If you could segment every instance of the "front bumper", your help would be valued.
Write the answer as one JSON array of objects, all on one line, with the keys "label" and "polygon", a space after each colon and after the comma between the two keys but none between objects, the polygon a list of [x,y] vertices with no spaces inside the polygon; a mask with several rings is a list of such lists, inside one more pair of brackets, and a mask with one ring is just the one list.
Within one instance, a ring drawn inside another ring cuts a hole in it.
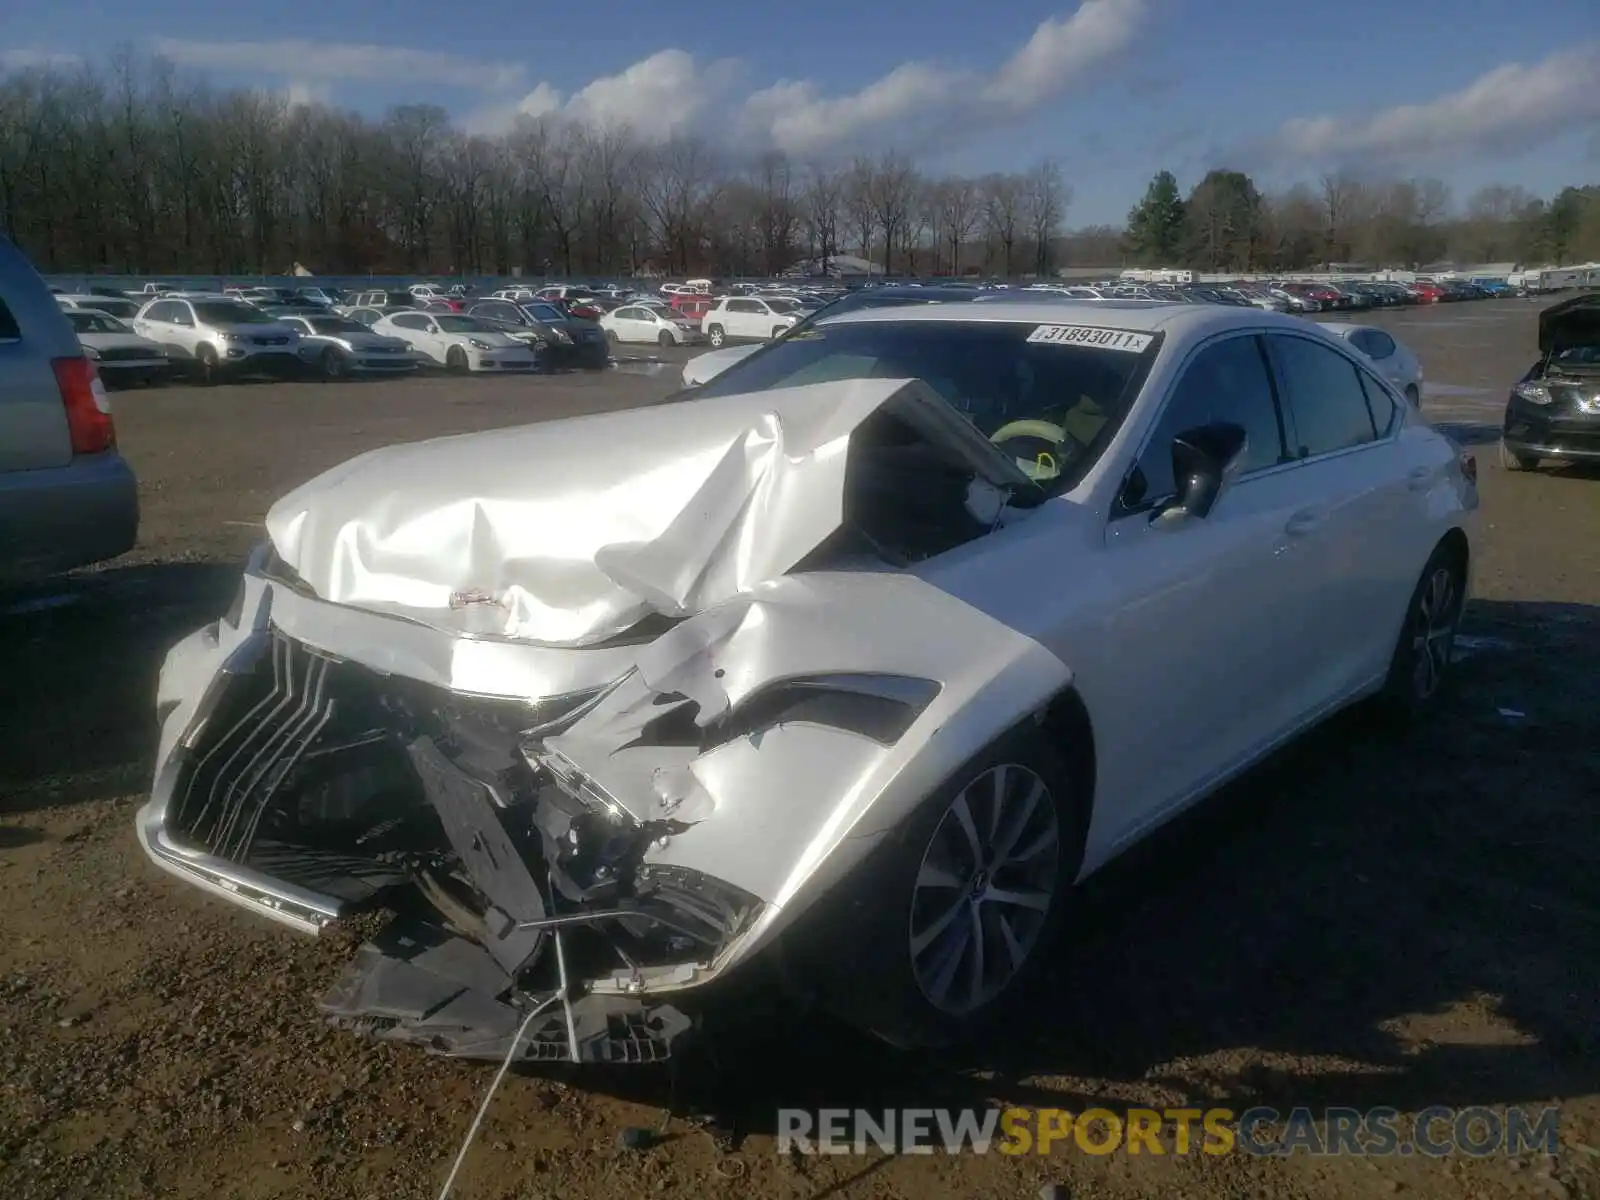
[{"label": "front bumper", "polygon": [[538,371],[541,365],[539,356],[532,350],[520,349],[488,350],[468,349],[468,362],[471,370],[500,373],[515,371]]},{"label": "front bumper", "polygon": [[262,374],[280,377],[288,377],[301,373],[304,365],[297,348],[258,348],[226,343],[221,363],[224,369],[237,374]]},{"label": "front bumper", "polygon": [[1577,393],[1582,389],[1557,385],[1552,389],[1556,395],[1549,405],[1533,404],[1515,395],[1508,400],[1503,421],[1502,439],[1509,450],[1526,456],[1576,462],[1600,461],[1600,391],[1580,399]]},{"label": "front bumper", "polygon": [[[473,858],[473,846],[507,828],[525,845],[524,808],[499,809],[501,776],[491,784],[434,754],[420,737],[407,747],[420,786],[488,906],[482,936],[465,938],[444,922],[416,918],[416,904],[362,950],[322,1005],[335,1024],[454,1055],[499,1059],[534,1004],[549,1003],[543,1022],[530,1026],[521,1057],[589,1062],[644,1062],[665,1058],[690,1023],[681,1009],[657,997],[702,989],[745,959],[761,917],[777,910],[711,877],[655,865],[651,884],[628,902],[574,904],[556,889],[554,862],[548,888],[535,852],[501,853],[497,865]],[[382,679],[403,705],[419,694],[418,678],[451,676],[472,690],[486,647],[411,622],[339,609],[269,577],[271,553],[257,551],[230,614],[175,646],[163,666],[158,688],[161,740],[151,794],[135,820],[138,840],[153,864],[187,884],[311,935],[416,883],[393,861],[298,839],[279,818],[309,811],[301,774],[316,758],[340,752],[337,708],[360,710],[356,689],[340,690],[339,673]],[[532,725],[623,669],[624,656],[603,651],[562,655],[533,645],[507,648],[523,659],[520,681],[507,682],[505,662],[495,666],[502,683],[551,700],[517,702],[519,723]],[[285,625],[317,639],[354,621],[371,623],[362,655],[381,655],[402,679],[380,674],[284,633]],[[707,897],[736,897],[724,932],[708,940],[700,920]],[[600,945],[624,937],[637,953],[601,962]],[[385,799],[385,820],[402,822],[403,806]],[[475,701],[454,693],[439,698],[454,711]]]}]

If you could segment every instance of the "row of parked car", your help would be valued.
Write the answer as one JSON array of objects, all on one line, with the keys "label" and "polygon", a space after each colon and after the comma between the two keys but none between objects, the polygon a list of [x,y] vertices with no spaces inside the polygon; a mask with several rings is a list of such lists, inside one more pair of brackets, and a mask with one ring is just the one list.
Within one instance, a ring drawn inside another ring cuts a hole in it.
[{"label": "row of parked car", "polygon": [[1030,285],[1030,290],[1049,291],[1082,299],[1140,299],[1251,306],[1273,311],[1301,314],[1335,311],[1348,312],[1494,297],[1510,294],[1511,290],[1503,281],[1440,280],[1410,282],[1364,280],[1333,283],[1300,281],[1209,283],[1144,283],[1115,280],[1086,285]]},{"label": "row of parked car", "polygon": [[151,284],[145,293],[126,294],[107,288],[55,295],[103,377],[112,386],[156,383],[178,373],[206,384],[228,376],[259,375],[337,379],[355,375],[400,374],[428,367],[473,374],[606,367],[616,346],[640,343],[664,347],[766,340],[778,336],[819,306],[822,298],[794,293],[740,294],[714,298],[696,290],[663,295],[618,292],[609,296],[563,284],[539,290],[513,286],[482,296],[421,283],[405,290],[369,289],[337,294],[318,286],[229,288],[219,291],[182,291]]}]

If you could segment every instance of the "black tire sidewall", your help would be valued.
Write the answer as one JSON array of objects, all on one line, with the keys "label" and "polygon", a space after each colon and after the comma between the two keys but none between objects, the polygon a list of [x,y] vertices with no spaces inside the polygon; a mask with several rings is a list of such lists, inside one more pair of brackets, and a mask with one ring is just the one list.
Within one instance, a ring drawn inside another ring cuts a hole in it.
[{"label": "black tire sidewall", "polygon": [[1453,671],[1448,662],[1434,693],[1425,699],[1417,695],[1413,682],[1415,651],[1413,644],[1413,627],[1423,592],[1438,569],[1448,567],[1452,571],[1456,592],[1454,623],[1458,631],[1465,604],[1465,576],[1459,558],[1443,545],[1435,549],[1421,573],[1408,601],[1381,698],[1384,707],[1390,715],[1404,722],[1419,720],[1435,709],[1450,689]]},{"label": "black tire sidewall", "polygon": [[202,345],[196,352],[195,359],[197,366],[196,372],[198,381],[203,385],[211,385],[216,383],[221,370],[220,358],[215,349],[207,345]]},{"label": "black tire sidewall", "polygon": [[342,379],[346,377],[347,373],[344,368],[343,353],[337,349],[330,347],[322,354],[322,370],[324,377],[331,380]]},{"label": "black tire sidewall", "polygon": [[465,350],[458,346],[452,346],[446,353],[446,370],[464,374],[470,370],[470,363]]},{"label": "black tire sidewall", "polygon": [[[843,1020],[903,1049],[932,1049],[974,1043],[1003,1025],[1003,1016],[1026,1001],[1052,955],[1074,895],[1087,828],[1089,797],[1077,795],[1076,775],[1038,727],[1031,724],[1011,731],[972,759],[935,791],[804,921],[799,954],[810,978],[817,980],[820,1002]],[[1060,831],[1057,888],[1054,904],[1027,961],[998,997],[983,1008],[956,1018],[939,1011],[923,996],[913,972],[909,948],[910,905],[926,848],[955,798],[965,786],[993,766],[1006,762],[1025,764],[1045,781],[1056,804]],[[875,964],[870,972],[858,969],[863,961]]]}]

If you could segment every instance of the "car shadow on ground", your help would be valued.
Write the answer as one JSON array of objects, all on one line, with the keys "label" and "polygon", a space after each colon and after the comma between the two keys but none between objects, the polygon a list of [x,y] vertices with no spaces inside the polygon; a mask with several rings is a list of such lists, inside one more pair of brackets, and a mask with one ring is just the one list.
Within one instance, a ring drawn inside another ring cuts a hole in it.
[{"label": "car shadow on ground", "polygon": [[1581,605],[1479,602],[1471,609],[1451,704],[1422,727],[1402,735],[1362,708],[1331,721],[1104,871],[1083,889],[1068,936],[1029,1012],[981,1050],[907,1056],[816,1016],[800,1017],[774,1000],[752,1001],[711,1042],[709,1082],[689,1088],[631,1071],[575,1077],[581,1085],[654,1105],[708,1093],[742,1132],[774,1133],[777,1109],[933,1107],[1139,1105],[1389,1106],[1413,1112],[1430,1105],[1527,1104],[1600,1091],[1600,828],[1592,813],[1600,781],[1582,746],[1600,702],[1600,681],[1582,664],[1600,659],[1600,609]]},{"label": "car shadow on ground", "polygon": [[112,567],[0,590],[0,701],[0,815],[12,815],[133,793],[147,786],[155,745],[155,688],[160,663],[173,642],[223,612],[239,579],[239,565],[197,562],[170,562]]}]

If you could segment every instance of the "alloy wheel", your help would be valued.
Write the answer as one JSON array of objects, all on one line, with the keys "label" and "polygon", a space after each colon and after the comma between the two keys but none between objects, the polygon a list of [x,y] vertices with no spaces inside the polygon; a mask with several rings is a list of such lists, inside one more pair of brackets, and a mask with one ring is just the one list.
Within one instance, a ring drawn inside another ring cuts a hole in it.
[{"label": "alloy wheel", "polygon": [[964,1016],[989,1004],[1012,982],[1034,949],[1057,899],[1061,831],[1056,802],[1043,778],[1026,766],[1012,762],[990,767],[960,790],[936,828],[924,853],[913,892],[909,926],[909,945],[913,974],[926,1001],[947,1016]]},{"label": "alloy wheel", "polygon": [[1459,614],[1460,601],[1454,573],[1449,566],[1439,566],[1433,571],[1419,596],[1412,626],[1413,685],[1418,699],[1428,700],[1438,691],[1450,662]]}]

